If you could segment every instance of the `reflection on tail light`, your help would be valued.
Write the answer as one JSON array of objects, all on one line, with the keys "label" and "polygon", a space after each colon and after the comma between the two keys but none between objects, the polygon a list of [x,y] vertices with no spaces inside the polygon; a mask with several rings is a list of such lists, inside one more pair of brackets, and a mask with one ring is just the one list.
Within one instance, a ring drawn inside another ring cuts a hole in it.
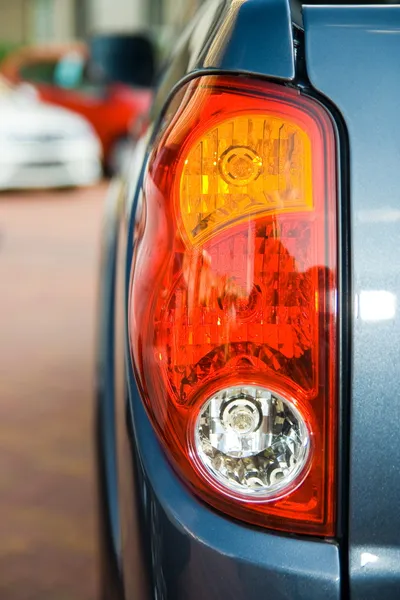
[{"label": "reflection on tail light", "polygon": [[141,393],[151,420],[174,466],[196,494],[224,513],[258,525],[293,532],[327,536],[334,535],[335,507],[336,400],[336,211],[334,134],[328,115],[318,103],[292,89],[237,77],[204,76],[186,85],[179,107],[153,150],[145,180],[143,214],[132,269],[130,307],[130,336],[134,367]]}]

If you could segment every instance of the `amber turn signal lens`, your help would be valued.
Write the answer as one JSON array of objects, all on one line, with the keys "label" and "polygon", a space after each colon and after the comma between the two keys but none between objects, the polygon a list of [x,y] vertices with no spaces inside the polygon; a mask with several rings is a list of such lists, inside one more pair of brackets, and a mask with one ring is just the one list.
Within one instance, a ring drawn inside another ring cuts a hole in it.
[{"label": "amber turn signal lens", "polygon": [[179,192],[180,214],[189,240],[196,245],[228,226],[246,220],[249,215],[260,217],[267,214],[312,209],[313,197],[311,163],[311,146],[309,135],[294,121],[275,116],[245,114],[222,121],[207,131],[193,143],[181,160],[183,165]]},{"label": "amber turn signal lens", "polygon": [[227,515],[271,529],[329,537],[335,534],[337,383],[336,344],[337,292],[336,273],[337,235],[336,231],[335,140],[330,117],[320,104],[293,89],[240,77],[205,76],[184,86],[150,160],[144,183],[144,209],[132,266],[129,326],[133,363],[142,398],[157,434],[174,467],[196,495]]}]

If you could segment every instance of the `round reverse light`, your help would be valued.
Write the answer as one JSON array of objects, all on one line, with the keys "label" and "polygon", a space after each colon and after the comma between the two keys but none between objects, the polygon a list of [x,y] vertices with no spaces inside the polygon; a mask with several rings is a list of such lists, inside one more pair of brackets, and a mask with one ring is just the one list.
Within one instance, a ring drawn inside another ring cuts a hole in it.
[{"label": "round reverse light", "polygon": [[202,407],[195,425],[195,441],[196,453],[208,473],[229,491],[257,499],[264,499],[283,495],[285,490],[289,491],[300,482],[302,472],[308,461],[310,445],[310,435],[305,422],[299,411],[292,402],[263,387],[253,386],[236,386],[221,390],[211,397]]}]

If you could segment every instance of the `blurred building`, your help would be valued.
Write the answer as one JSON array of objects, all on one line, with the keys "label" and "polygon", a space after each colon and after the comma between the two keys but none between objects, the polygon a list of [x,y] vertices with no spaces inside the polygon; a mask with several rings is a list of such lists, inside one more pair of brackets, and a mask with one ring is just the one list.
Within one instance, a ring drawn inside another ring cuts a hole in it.
[{"label": "blurred building", "polygon": [[55,40],[63,41],[74,37],[76,25],[75,20],[75,9],[80,1],[68,0],[0,0],[0,44],[17,44],[33,42],[45,42]]},{"label": "blurred building", "polygon": [[78,38],[84,38],[92,33],[129,31],[150,26],[163,28],[167,31],[177,31],[203,0],[0,0],[0,44],[10,44],[39,43],[57,41],[65,41]]}]

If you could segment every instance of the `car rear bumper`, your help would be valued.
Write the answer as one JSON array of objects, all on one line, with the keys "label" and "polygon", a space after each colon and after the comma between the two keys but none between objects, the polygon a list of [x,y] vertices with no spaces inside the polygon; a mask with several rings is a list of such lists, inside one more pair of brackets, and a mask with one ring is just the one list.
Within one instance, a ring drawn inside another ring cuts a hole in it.
[{"label": "car rear bumper", "polygon": [[170,467],[160,447],[144,410],[132,377],[130,384],[130,413],[128,421],[137,466],[137,485],[143,534],[142,547],[146,547],[149,574],[154,597],[166,600],[210,600],[217,599],[254,600],[264,598],[271,600],[340,600],[340,586],[339,547],[333,543],[280,535],[264,530],[253,528],[224,517],[210,509],[193,497]]}]

